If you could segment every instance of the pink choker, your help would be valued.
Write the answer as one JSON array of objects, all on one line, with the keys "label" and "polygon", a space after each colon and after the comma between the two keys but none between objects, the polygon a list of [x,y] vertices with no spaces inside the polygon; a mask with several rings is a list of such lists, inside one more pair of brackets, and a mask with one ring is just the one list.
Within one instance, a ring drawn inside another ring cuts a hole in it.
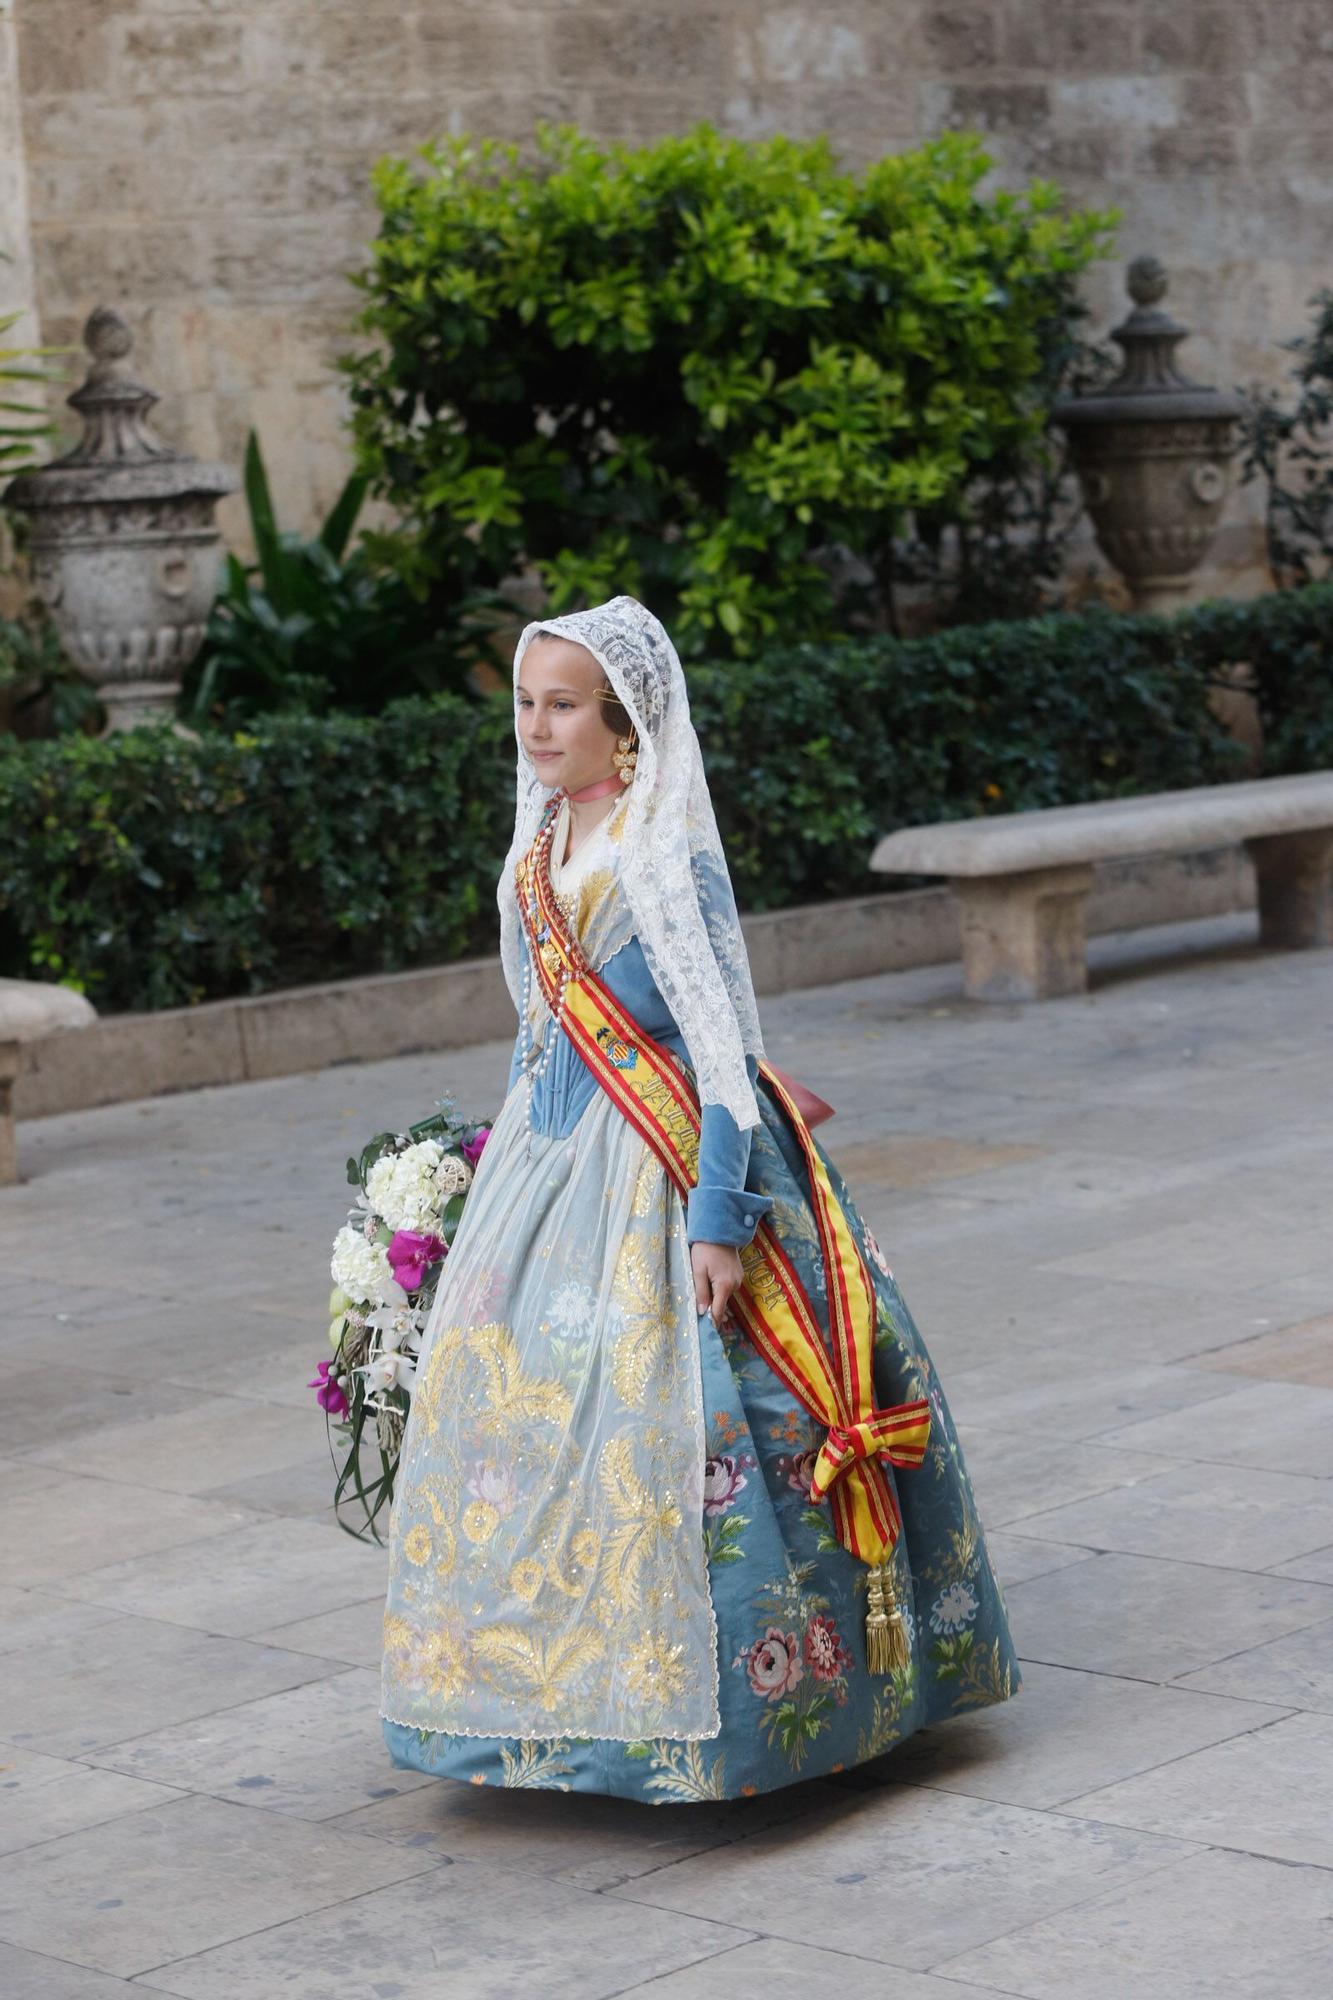
[{"label": "pink choker", "polygon": [[572,792],[566,791],[565,796],[575,802],[589,801],[606,796],[613,792],[623,792],[625,788],[618,773]]}]

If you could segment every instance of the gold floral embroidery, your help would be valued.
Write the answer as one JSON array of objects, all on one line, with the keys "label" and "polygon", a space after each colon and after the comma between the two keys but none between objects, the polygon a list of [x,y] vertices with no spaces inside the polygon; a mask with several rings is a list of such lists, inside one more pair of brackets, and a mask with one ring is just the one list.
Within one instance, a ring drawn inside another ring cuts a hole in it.
[{"label": "gold floral embroidery", "polygon": [[570,1393],[561,1382],[528,1375],[522,1368],[517,1343],[509,1328],[496,1323],[474,1330],[468,1337],[468,1347],[480,1360],[485,1377],[486,1414],[483,1419],[483,1429],[496,1435],[522,1429],[535,1423],[568,1424],[571,1408]]},{"label": "gold floral embroidery", "polygon": [[1010,1699],[1014,1692],[1011,1665],[1001,1659],[1000,1640],[997,1635],[988,1650],[985,1646],[970,1648],[959,1675],[956,1705],[960,1707],[989,1705]]},{"label": "gold floral embroidery", "polygon": [[403,1552],[409,1562],[418,1567],[423,1566],[431,1560],[432,1546],[430,1534],[424,1524],[417,1523],[408,1532],[403,1541]]},{"label": "gold floral embroidery", "polygon": [[683,1694],[689,1684],[683,1646],[670,1644],[662,1634],[650,1630],[643,1635],[626,1656],[625,1671],[627,1684],[636,1696],[663,1709]]},{"label": "gold floral embroidery", "polygon": [[643,1409],[650,1383],[656,1385],[661,1395],[674,1396],[675,1326],[669,1314],[672,1301],[663,1291],[661,1237],[645,1243],[628,1238],[617,1262],[613,1283],[613,1299],[624,1320],[624,1330],[615,1343],[612,1356],[612,1376],[617,1395],[631,1409]]},{"label": "gold floral embroidery", "polygon": [[576,929],[580,937],[586,932],[605,899],[613,890],[615,878],[612,870],[604,868],[590,871],[580,884],[577,893],[577,907],[574,920]]},{"label": "gold floral embroidery", "polygon": [[427,1505],[434,1524],[438,1529],[446,1527],[453,1511],[453,1494],[443,1494],[439,1481],[432,1480],[422,1484],[421,1494]]},{"label": "gold floral embroidery", "polygon": [[[384,1712],[408,1728],[529,1740],[711,1734],[718,1728],[716,1648],[695,1473],[705,1445],[688,1256],[676,1197],[659,1164],[610,1104],[593,1103],[575,1146],[557,1141],[531,1151],[514,1115],[498,1120],[487,1152],[494,1198],[480,1182],[444,1276],[449,1322],[434,1329],[418,1375],[424,1396],[405,1441],[391,1550],[390,1601],[398,1643],[384,1652]],[[517,1752],[515,1782],[543,1781]]]},{"label": "gold floral embroidery", "polygon": [[644,1152],[637,1176],[631,1207],[632,1216],[637,1219],[646,1217],[661,1197],[665,1187],[665,1170],[656,1156],[645,1143]]},{"label": "gold floral embroidery", "polygon": [[525,1601],[530,1602],[536,1597],[544,1580],[544,1572],[540,1563],[530,1558],[521,1558],[513,1564],[509,1574],[509,1584],[514,1593]]},{"label": "gold floral embroidery", "polygon": [[383,1622],[383,1643],[385,1651],[391,1653],[399,1653],[407,1651],[412,1643],[413,1629],[408,1620],[400,1615],[386,1610]]},{"label": "gold floral embroidery", "polygon": [[819,1235],[812,1208],[806,1203],[795,1205],[774,1196],[773,1207],[769,1214],[769,1222],[779,1236],[789,1256],[795,1247],[804,1248],[814,1259],[820,1256]]},{"label": "gold floral embroidery", "polygon": [[524,1626],[508,1623],[483,1628],[474,1634],[473,1645],[478,1658],[494,1671],[486,1677],[508,1682],[518,1681],[532,1692],[544,1713],[553,1712],[567,1693],[570,1682],[600,1658],[605,1644],[598,1633],[576,1629],[549,1638],[531,1633]]},{"label": "gold floral embroidery", "polygon": [[446,1629],[433,1629],[420,1636],[412,1655],[411,1665],[432,1697],[448,1700],[457,1698],[466,1683],[467,1665],[465,1649],[461,1641]]},{"label": "gold floral embroidery", "polygon": [[475,1500],[465,1509],[462,1519],[463,1531],[473,1543],[480,1543],[489,1539],[499,1524],[499,1516],[495,1507],[487,1501]]},{"label": "gold floral embroidery", "polygon": [[547,1565],[546,1574],[551,1583],[565,1596],[582,1598],[586,1592],[589,1574],[595,1571],[600,1553],[599,1537],[592,1531],[586,1529],[575,1532],[569,1539],[567,1553],[564,1548],[557,1548]]},{"label": "gold floral embroidery", "polygon": [[626,791],[624,797],[612,810],[605,824],[607,836],[613,843],[618,844],[623,840],[628,820],[627,807],[630,792]]},{"label": "gold floral embroidery", "polygon": [[439,1330],[426,1363],[413,1390],[413,1419],[415,1426],[425,1424],[428,1434],[434,1435],[439,1426],[440,1405],[449,1375],[456,1368],[462,1347],[463,1329],[457,1325]]},{"label": "gold floral embroidery", "polygon": [[631,1438],[624,1436],[608,1441],[602,1452],[598,1473],[615,1521],[606,1538],[601,1582],[613,1605],[622,1609],[639,1603],[641,1571],[658,1553],[660,1544],[676,1536],[682,1524],[682,1511],[672,1495],[660,1492],[635,1473]]},{"label": "gold floral embroidery", "polygon": [[954,1575],[970,1578],[978,1567],[982,1550],[980,1523],[974,1510],[965,1500],[962,1521],[950,1530],[948,1538],[923,1567],[920,1574],[923,1583],[943,1586]]}]

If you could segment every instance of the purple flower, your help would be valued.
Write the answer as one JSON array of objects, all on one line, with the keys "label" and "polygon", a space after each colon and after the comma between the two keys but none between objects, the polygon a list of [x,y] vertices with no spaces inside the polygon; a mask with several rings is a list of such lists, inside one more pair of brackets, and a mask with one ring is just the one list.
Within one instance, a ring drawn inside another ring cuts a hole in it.
[{"label": "purple flower", "polygon": [[317,1390],[316,1401],[329,1415],[338,1416],[346,1414],[349,1409],[348,1400],[341,1386],[330,1374],[332,1362],[325,1358],[317,1364],[317,1376],[307,1385]]},{"label": "purple flower", "polygon": [[778,1475],[785,1477],[789,1487],[809,1499],[813,1498],[812,1483],[818,1454],[816,1450],[810,1449],[787,1457],[780,1457],[777,1462]]},{"label": "purple flower", "polygon": [[387,1248],[387,1258],[395,1280],[408,1293],[420,1288],[427,1271],[447,1254],[447,1245],[435,1234],[400,1229],[394,1234]]},{"label": "purple flower", "polygon": [[465,1159],[475,1168],[482,1152],[490,1136],[492,1128],[487,1125],[478,1128],[472,1139],[463,1143],[461,1151]]},{"label": "purple flower", "polygon": [[508,1516],[517,1504],[520,1496],[515,1474],[509,1464],[490,1461],[478,1461],[474,1464],[472,1477],[468,1480],[466,1490],[478,1500],[494,1507],[501,1518]]},{"label": "purple flower", "polygon": [[739,1470],[736,1459],[730,1456],[716,1456],[705,1459],[703,1498],[704,1513],[710,1515],[717,1515],[726,1511],[734,1504],[739,1493],[747,1484],[744,1474]]}]

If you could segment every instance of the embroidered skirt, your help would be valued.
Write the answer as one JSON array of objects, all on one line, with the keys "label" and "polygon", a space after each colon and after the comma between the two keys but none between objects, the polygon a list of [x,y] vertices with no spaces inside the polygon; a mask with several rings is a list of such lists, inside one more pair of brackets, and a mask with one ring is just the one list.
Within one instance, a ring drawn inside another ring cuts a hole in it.
[{"label": "embroidered skirt", "polygon": [[[1019,1679],[1003,1605],[942,1388],[894,1278],[832,1162],[829,1176],[867,1259],[877,1295],[876,1403],[930,1399],[933,1431],[924,1466],[894,1476],[904,1527],[895,1555],[897,1594],[907,1611],[913,1662],[883,1678],[865,1670],[865,1570],[834,1539],[827,1503],[813,1504],[808,1487],[821,1433],[748,1343],[695,1312],[682,1204],[665,1170],[601,1092],[566,1139],[528,1133],[522,1090],[514,1090],[488,1143],[423,1345],[394,1510],[382,1701],[386,1745],[398,1766],[479,1782],[607,1793],[661,1804],[748,1795],[877,1757],[923,1724],[1011,1697]],[[769,1220],[816,1306],[824,1304],[824,1283],[803,1158],[784,1114],[761,1083],[747,1185],[775,1201]]]}]

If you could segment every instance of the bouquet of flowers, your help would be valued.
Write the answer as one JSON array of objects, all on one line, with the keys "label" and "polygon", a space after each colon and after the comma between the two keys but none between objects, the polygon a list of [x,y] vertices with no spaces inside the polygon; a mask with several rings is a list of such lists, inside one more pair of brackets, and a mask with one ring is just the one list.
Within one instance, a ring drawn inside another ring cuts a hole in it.
[{"label": "bouquet of flowers", "polygon": [[[391,1499],[420,1345],[444,1261],[453,1242],[476,1165],[492,1128],[460,1119],[448,1098],[431,1115],[400,1134],[378,1133],[347,1166],[348,1182],[359,1191],[344,1227],[337,1233],[332,1256],[329,1336],[333,1358],[320,1362],[311,1385],[324,1412],[336,1474],[333,1503],[338,1523],[357,1538],[381,1541],[377,1520]],[[368,1477],[363,1447],[380,1467]]]}]

